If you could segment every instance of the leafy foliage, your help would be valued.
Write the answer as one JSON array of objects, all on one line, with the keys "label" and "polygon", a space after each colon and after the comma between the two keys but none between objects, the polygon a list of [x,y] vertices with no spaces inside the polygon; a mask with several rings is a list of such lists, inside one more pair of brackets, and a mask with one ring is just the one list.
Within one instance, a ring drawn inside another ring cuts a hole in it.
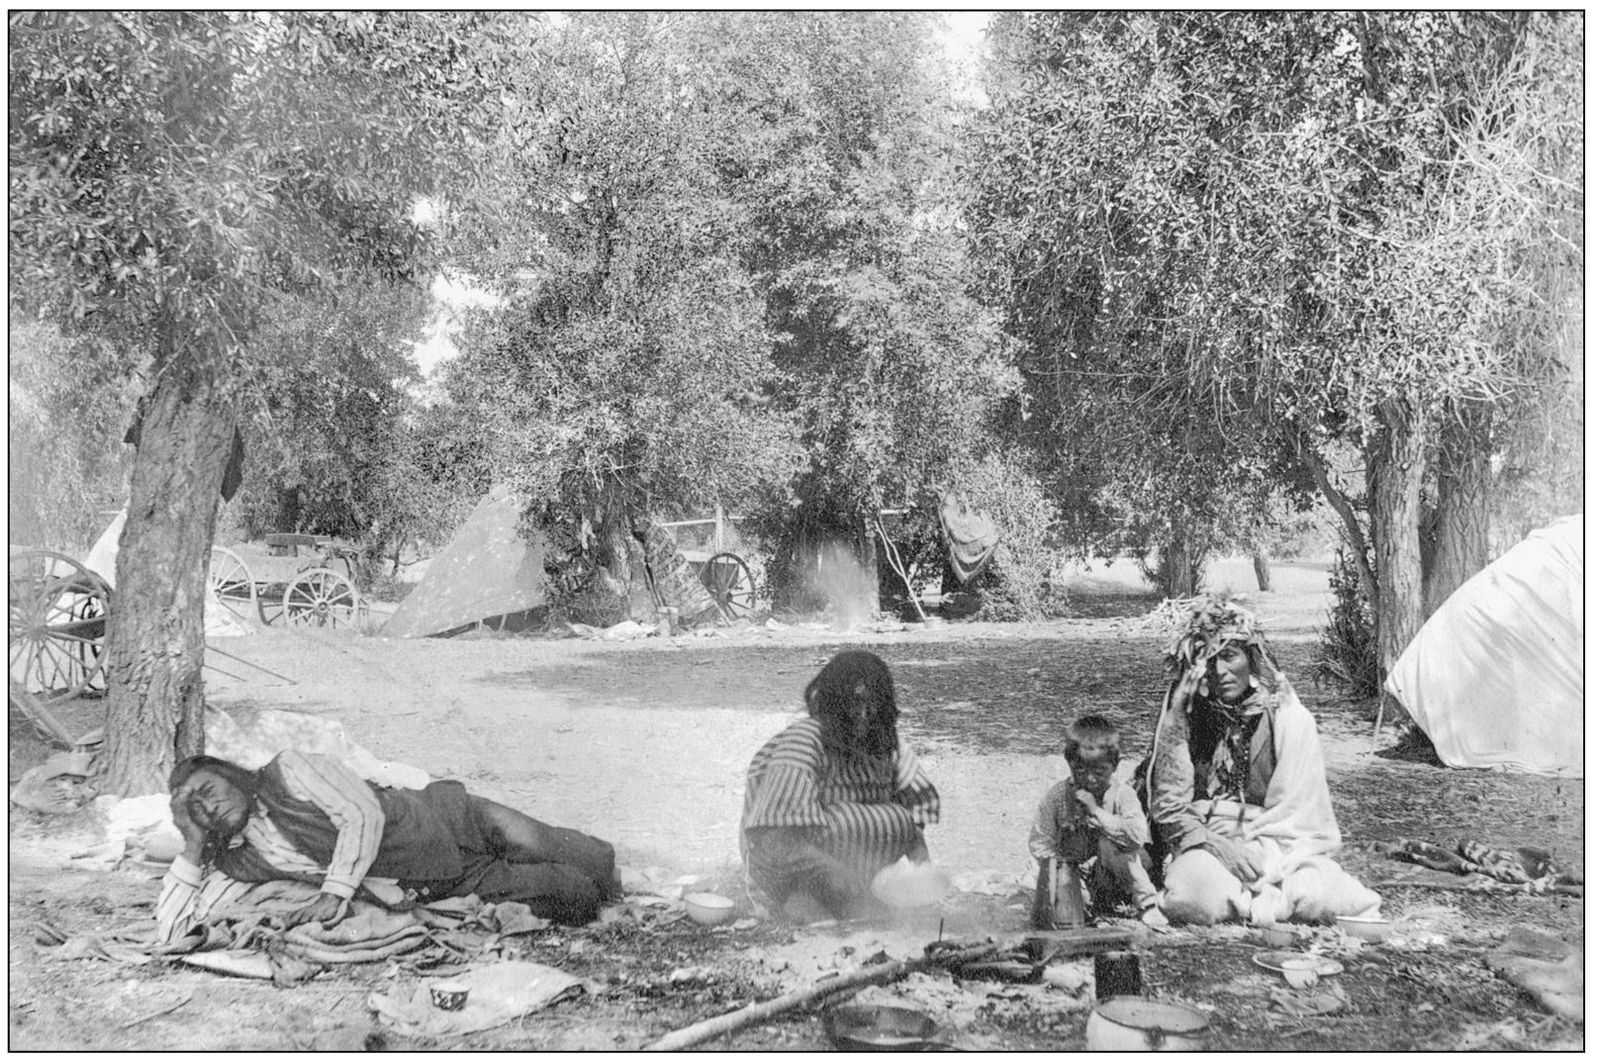
[{"label": "leafy foliage", "polygon": [[574,16],[547,42],[529,50],[515,75],[521,93],[498,147],[501,167],[492,211],[503,223],[488,239],[478,270],[506,302],[476,315],[464,338],[465,354],[447,367],[444,390],[453,405],[475,411],[470,427],[492,476],[512,481],[530,498],[532,521],[562,527],[585,550],[604,525],[626,529],[632,513],[739,504],[761,480],[783,474],[789,449],[783,420],[767,412],[763,389],[772,372],[760,301],[741,263],[747,217],[720,188],[718,165],[727,137],[701,86],[684,78],[683,54],[672,45],[672,16]]},{"label": "leafy foliage", "polygon": [[1028,453],[1017,450],[989,453],[959,474],[963,489],[975,507],[987,513],[998,528],[999,544],[984,578],[988,584],[981,613],[986,620],[1037,619],[1048,615],[1048,588],[1059,563],[1059,552],[1052,542],[1057,526],[1053,508],[1030,464]]},{"label": "leafy foliage", "polygon": [[122,442],[122,429],[134,404],[125,387],[119,385],[118,351],[107,342],[92,338],[69,339],[47,324],[20,319],[15,313],[8,326],[8,538],[13,544],[41,546],[79,557],[111,520],[107,512],[119,506],[129,457]]},{"label": "leafy foliage", "polygon": [[123,354],[117,366],[145,392],[118,575],[123,601],[109,616],[109,789],[128,793],[159,786],[167,763],[202,746],[201,612],[205,558],[233,424],[255,380],[251,337],[278,293],[300,293],[360,274],[405,281],[424,258],[422,230],[411,220],[413,196],[456,174],[499,104],[498,16],[415,13],[46,12],[10,15],[9,277],[16,304],[64,328],[104,336]]},{"label": "leafy foliage", "polygon": [[420,330],[428,306],[423,293],[415,288],[366,283],[297,295],[280,295],[263,309],[263,322],[252,337],[259,374],[252,391],[258,395],[245,437],[252,473],[236,501],[243,527],[252,538],[270,531],[302,531],[339,536],[362,542],[370,556],[388,552],[412,534],[426,510],[413,505],[416,489],[404,486],[419,474],[408,454],[410,389],[419,374],[409,346]]},{"label": "leafy foliage", "polygon": [[1227,512],[1312,488],[1304,473],[1330,440],[1365,452],[1374,471],[1395,448],[1375,441],[1391,432],[1433,429],[1444,409],[1471,402],[1514,416],[1553,379],[1546,352],[1574,281],[1579,160],[1575,65],[1579,26],[1568,18],[1487,13],[1162,13],[1022,14],[1002,19],[993,108],[979,125],[971,218],[977,250],[1013,332],[1025,340],[1029,411],[1018,432],[1062,467],[1053,490],[1076,514],[1082,542],[1106,532],[1135,543],[1162,531],[1231,538]]},{"label": "leafy foliage", "polygon": [[942,155],[951,138],[934,109],[927,19],[902,15],[753,15],[576,15],[524,54],[512,121],[497,144],[500,179],[482,220],[462,222],[482,250],[477,271],[505,300],[470,325],[462,358],[447,368],[445,391],[453,406],[474,411],[468,424],[492,474],[515,482],[531,500],[531,518],[615,567],[620,529],[637,513],[705,512],[713,503],[754,514],[778,554],[801,536],[861,535],[864,517],[950,475],[954,455],[982,448],[988,412],[1013,382],[997,323],[966,294],[969,277],[960,242],[927,187],[947,171]]}]

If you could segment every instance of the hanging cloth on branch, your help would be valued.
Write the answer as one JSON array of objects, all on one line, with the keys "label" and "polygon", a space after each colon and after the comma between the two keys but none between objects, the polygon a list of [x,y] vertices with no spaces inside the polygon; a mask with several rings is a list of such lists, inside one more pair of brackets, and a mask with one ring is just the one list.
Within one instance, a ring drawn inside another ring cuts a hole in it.
[{"label": "hanging cloth on branch", "polygon": [[966,497],[960,493],[949,493],[943,499],[940,511],[940,523],[947,545],[949,560],[953,572],[960,584],[966,584],[984,568],[994,553],[999,543],[999,532],[993,521],[985,514],[970,506]]}]

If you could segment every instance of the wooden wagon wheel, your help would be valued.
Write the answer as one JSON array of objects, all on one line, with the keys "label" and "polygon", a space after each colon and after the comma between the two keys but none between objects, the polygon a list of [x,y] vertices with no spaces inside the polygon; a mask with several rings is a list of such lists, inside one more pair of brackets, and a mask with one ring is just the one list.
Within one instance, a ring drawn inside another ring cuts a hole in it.
[{"label": "wooden wagon wheel", "polygon": [[251,571],[243,559],[234,551],[226,547],[214,545],[211,550],[208,578],[209,589],[218,602],[236,616],[254,617],[263,623],[267,622]]},{"label": "wooden wagon wheel", "polygon": [[295,626],[336,627],[355,625],[362,606],[357,590],[347,576],[331,568],[317,567],[303,572],[288,585],[283,594],[283,612],[287,624]]},{"label": "wooden wagon wheel", "polygon": [[105,691],[104,637],[112,590],[101,577],[72,559],[55,552],[36,550],[11,553],[8,565],[8,695],[46,738],[70,745],[75,739],[48,709],[81,696],[97,696]]},{"label": "wooden wagon wheel", "polygon": [[749,618],[755,614],[757,596],[755,580],[749,567],[740,557],[732,553],[720,552],[708,558],[699,571],[700,580],[711,594],[722,614],[728,619]]}]

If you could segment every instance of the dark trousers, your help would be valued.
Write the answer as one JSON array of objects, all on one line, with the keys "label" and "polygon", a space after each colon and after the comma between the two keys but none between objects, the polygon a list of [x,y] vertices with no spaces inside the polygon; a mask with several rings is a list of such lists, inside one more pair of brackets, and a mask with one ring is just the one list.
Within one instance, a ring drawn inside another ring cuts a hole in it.
[{"label": "dark trousers", "polygon": [[620,895],[612,845],[576,830],[545,824],[511,808],[477,796],[468,795],[466,817],[455,832],[467,867],[462,877],[443,886],[435,884],[429,898],[443,898],[473,894],[489,902],[521,902],[535,914],[565,925],[580,925],[595,919],[603,902]]}]

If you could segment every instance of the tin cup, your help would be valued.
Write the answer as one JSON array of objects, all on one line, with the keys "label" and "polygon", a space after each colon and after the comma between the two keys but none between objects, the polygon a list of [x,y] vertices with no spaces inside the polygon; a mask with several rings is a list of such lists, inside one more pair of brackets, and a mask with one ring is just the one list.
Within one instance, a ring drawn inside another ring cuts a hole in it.
[{"label": "tin cup", "polygon": [[429,986],[430,1001],[435,1008],[449,1012],[460,1011],[465,1005],[469,992],[468,985],[450,980],[432,981]]},{"label": "tin cup", "polygon": [[1129,951],[1111,951],[1096,954],[1094,962],[1096,1000],[1100,1002],[1119,996],[1141,996],[1142,986],[1139,957],[1136,953]]}]

